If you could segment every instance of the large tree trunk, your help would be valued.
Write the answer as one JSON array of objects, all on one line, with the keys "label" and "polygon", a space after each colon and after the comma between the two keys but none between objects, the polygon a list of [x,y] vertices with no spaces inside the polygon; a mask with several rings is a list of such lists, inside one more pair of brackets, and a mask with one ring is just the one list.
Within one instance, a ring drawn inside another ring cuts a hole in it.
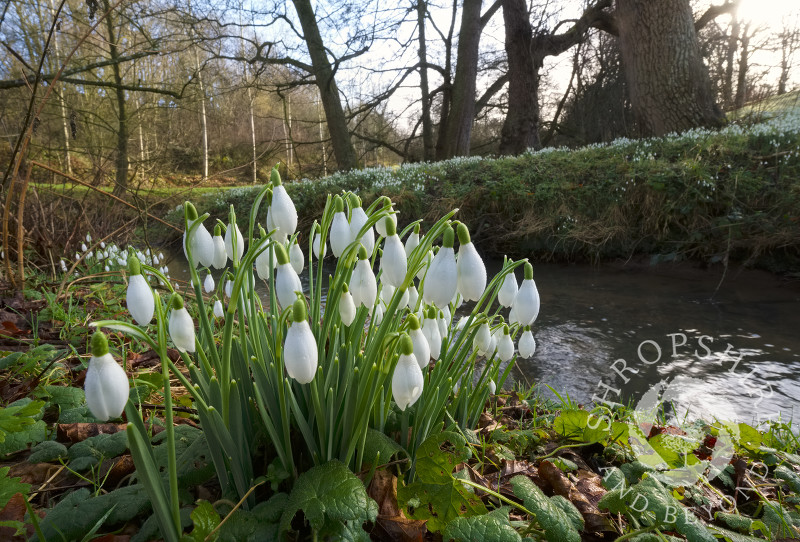
[{"label": "large tree trunk", "polygon": [[[120,32],[115,35],[111,14],[109,12],[105,19],[109,46],[109,57],[113,61],[112,68],[113,79],[116,86],[116,96],[118,119],[116,159],[116,170],[115,185],[113,191],[114,195],[121,196],[127,189],[129,161],[128,156],[128,122],[126,108],[126,100],[120,66],[117,42]],[[104,9],[107,13],[110,8],[108,0],[104,0]]]},{"label": "large tree trunk", "polygon": [[735,58],[735,54],[738,47],[740,28],[740,24],[737,13],[733,13],[731,24],[731,33],[729,37],[726,55],[725,78],[723,88],[723,95],[722,100],[726,109],[730,109],[734,102],[733,97],[733,78]]},{"label": "large tree trunk", "polygon": [[421,97],[422,117],[423,161],[429,161],[433,159],[433,155],[434,147],[431,114],[429,85],[427,71],[427,61],[426,38],[425,28],[427,8],[427,4],[425,0],[416,0],[419,48],[418,53],[420,61],[420,83]]},{"label": "large tree trunk", "polygon": [[505,29],[505,45],[508,61],[508,110],[502,129],[499,150],[500,154],[519,154],[530,148],[540,147],[539,132],[539,110],[538,95],[539,73],[542,66],[542,57],[534,51],[533,40],[533,30],[530,22],[525,0],[503,0],[502,7]]},{"label": "large tree trunk", "polygon": [[334,151],[339,169],[348,170],[358,167],[356,155],[352,142],[345,115],[341,103],[339,91],[334,78],[334,72],[327,55],[319,30],[310,0],[293,0],[304,35],[322,102]]},{"label": "large tree trunk", "polygon": [[724,124],[726,118],[715,102],[707,71],[702,59],[691,10],[688,0],[617,0],[616,12],[621,51],[632,104],[639,130],[644,135],[662,135],[701,126],[718,127]]},{"label": "large tree trunk", "polygon": [[750,52],[749,47],[751,35],[750,32],[750,25],[749,23],[744,26],[741,38],[741,51],[738,65],[737,88],[735,96],[734,107],[738,109],[744,106],[747,101],[747,75],[749,67],[749,58]]},{"label": "large tree trunk", "polygon": [[457,52],[457,64],[451,94],[451,98],[447,123],[445,128],[443,154],[440,158],[450,158],[456,156],[468,156],[470,151],[470,140],[475,111],[475,100],[478,57],[481,28],[481,6],[482,0],[463,0],[462,15]]}]

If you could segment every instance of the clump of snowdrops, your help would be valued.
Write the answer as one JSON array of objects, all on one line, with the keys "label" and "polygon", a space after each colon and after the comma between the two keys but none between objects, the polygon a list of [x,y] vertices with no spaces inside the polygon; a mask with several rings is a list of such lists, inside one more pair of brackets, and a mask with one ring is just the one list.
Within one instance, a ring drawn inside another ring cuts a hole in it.
[{"label": "clump of snowdrops", "polygon": [[[507,377],[515,356],[514,336],[521,331],[520,355],[531,356],[536,346],[529,328],[539,312],[539,299],[529,262],[507,260],[499,273],[488,281],[484,263],[473,245],[466,225],[453,220],[454,210],[422,232],[418,220],[397,232],[397,214],[390,199],[383,196],[365,209],[356,193],[329,196],[323,213],[304,240],[297,234],[297,210],[274,168],[270,184],[261,191],[251,207],[245,237],[232,207],[227,224],[215,224],[212,235],[191,203],[185,203],[184,250],[190,266],[198,331],[185,303],[158,270],[130,256],[127,303],[135,324],[118,321],[94,322],[97,327],[121,330],[151,347],[162,359],[168,452],[167,487],[162,482],[142,418],[132,401],[125,405],[131,449],[138,472],[149,491],[165,540],[177,540],[181,532],[169,379],[178,378],[192,395],[224,495],[255,505],[252,488],[262,479],[277,487],[283,480],[295,478],[306,468],[338,459],[356,472],[389,460],[374,443],[396,438],[411,461],[407,476],[412,477],[416,449],[428,436],[454,423],[464,428],[475,426],[488,398]],[[98,380],[86,392],[94,415],[105,419],[120,415],[120,401],[95,410],[91,391],[104,388]],[[190,378],[176,368],[166,352],[170,341],[179,351]],[[161,278],[170,295],[166,302],[141,273]],[[336,259],[335,272],[327,276],[321,260],[327,255]],[[108,363],[107,349],[99,338],[94,355]],[[513,269],[525,264],[525,279],[519,287]],[[255,291],[257,281],[265,282],[268,294],[263,300]],[[216,285],[208,268],[226,269]],[[264,225],[257,218],[264,205],[268,208]],[[307,273],[309,289],[304,293],[300,278]],[[456,311],[464,315],[454,323]]]}]

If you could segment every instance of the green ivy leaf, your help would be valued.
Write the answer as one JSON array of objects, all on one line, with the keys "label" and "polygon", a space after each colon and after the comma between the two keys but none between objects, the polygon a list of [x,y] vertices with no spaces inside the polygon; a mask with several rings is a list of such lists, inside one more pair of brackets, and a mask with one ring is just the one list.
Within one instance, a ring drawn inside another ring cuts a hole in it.
[{"label": "green ivy leaf", "polygon": [[11,467],[2,467],[0,470],[0,510],[2,510],[13,496],[18,493],[21,493],[26,496],[30,490],[30,484],[21,483],[19,478],[12,478],[7,475]]},{"label": "green ivy leaf", "polygon": [[459,517],[449,522],[443,533],[443,540],[453,539],[457,542],[521,542],[522,538],[514,529],[509,522],[508,515],[508,507],[501,507],[486,514],[469,517]]},{"label": "green ivy leaf", "polygon": [[327,533],[341,532],[342,524],[349,524],[352,529],[360,530],[363,535],[360,539],[369,541],[369,536],[360,526],[366,521],[374,521],[377,516],[377,504],[367,494],[362,482],[340,461],[332,461],[321,465],[317,466],[302,474],[296,481],[281,519],[280,528],[282,532],[288,531],[295,514],[302,509],[306,519],[314,531],[323,536]]},{"label": "green ivy leaf", "polygon": [[[453,476],[452,472],[457,465],[469,459],[471,453],[462,435],[451,432],[444,432],[430,436],[418,449],[416,465],[416,480],[408,486],[399,485],[397,490],[398,502],[412,518],[419,520],[427,520],[427,526],[430,531],[441,532],[449,522],[458,517],[467,517],[486,514],[487,510],[480,499]],[[413,512],[408,509],[409,505],[413,505]]]},{"label": "green ivy leaf", "polygon": [[219,524],[221,520],[219,515],[211,504],[207,501],[201,500],[190,514],[194,527],[188,538],[193,541],[198,542],[204,542],[206,538]]},{"label": "green ivy leaf", "polygon": [[606,420],[590,414],[587,410],[565,410],[554,421],[554,430],[559,434],[571,440],[582,442],[597,442],[604,441],[609,437],[611,428]]},{"label": "green ivy leaf", "polygon": [[573,525],[569,516],[557,505],[550,500],[527,476],[516,476],[510,481],[515,495],[523,500],[525,507],[535,515],[536,520],[544,530],[546,540],[557,540],[561,542],[580,542],[580,535]]},{"label": "green ivy leaf", "polygon": [[41,418],[45,401],[33,401],[30,399],[27,398],[19,400],[4,408],[0,408],[0,444],[4,443],[9,434],[21,432],[28,426],[35,424],[36,421]]}]

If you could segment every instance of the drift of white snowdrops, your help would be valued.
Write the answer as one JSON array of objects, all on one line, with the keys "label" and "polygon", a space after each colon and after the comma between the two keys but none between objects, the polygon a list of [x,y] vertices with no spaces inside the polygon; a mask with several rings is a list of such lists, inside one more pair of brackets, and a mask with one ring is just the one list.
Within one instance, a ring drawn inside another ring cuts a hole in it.
[{"label": "drift of white snowdrops", "polygon": [[[520,333],[519,355],[530,358],[536,347],[530,328],[539,313],[539,298],[530,262],[505,260],[502,270],[490,280],[465,224],[453,220],[454,210],[422,232],[419,219],[398,230],[397,213],[385,195],[366,208],[355,193],[329,196],[322,217],[313,223],[305,239],[296,232],[299,216],[275,168],[270,182],[253,202],[247,225],[238,223],[232,207],[227,222],[215,224],[211,233],[191,203],[185,203],[184,251],[188,259],[195,302],[180,297],[160,270],[129,256],[127,305],[134,323],[117,321],[94,322],[97,327],[121,331],[148,345],[161,356],[166,398],[170,396],[169,380],[177,378],[191,395],[211,449],[222,450],[213,460],[222,486],[245,497],[259,472],[250,452],[260,434],[274,451],[273,471],[294,478],[303,464],[340,460],[356,471],[376,458],[364,457],[369,432],[401,435],[401,444],[413,459],[417,446],[447,422],[474,427],[488,397],[508,378],[515,353],[514,338]],[[123,371],[110,356],[98,338],[86,388],[87,404],[98,419],[118,417],[128,396]],[[129,435],[136,467],[148,468],[149,441],[142,424],[130,424]],[[162,531],[176,529],[177,503],[171,502],[171,513],[159,515]],[[189,372],[188,378],[167,356],[168,346],[175,346]],[[327,254],[336,259],[335,273],[324,272],[320,258]],[[263,300],[254,292],[256,279],[266,282],[268,297]],[[129,419],[141,416],[130,401],[124,410]],[[513,271],[524,264],[524,279],[519,286]],[[163,287],[153,290],[147,277],[159,279]],[[208,268],[225,269],[215,282]],[[150,490],[156,499],[165,488],[156,484]],[[300,277],[308,277],[308,292],[304,292]],[[165,415],[170,418],[171,401],[165,401]],[[168,443],[171,436],[171,419],[167,419]],[[458,326],[452,321],[458,310]]]}]

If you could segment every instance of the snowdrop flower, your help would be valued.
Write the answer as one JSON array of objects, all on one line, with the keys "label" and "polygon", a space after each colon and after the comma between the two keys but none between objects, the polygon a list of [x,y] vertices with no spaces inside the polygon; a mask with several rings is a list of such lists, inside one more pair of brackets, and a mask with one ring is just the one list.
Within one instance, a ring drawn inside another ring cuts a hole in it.
[{"label": "snowdrop flower", "polygon": [[98,331],[93,334],[91,341],[91,349],[92,353],[86,373],[84,390],[87,405],[93,416],[99,420],[104,422],[111,418],[117,418],[121,416],[129,395],[129,384],[127,376],[123,368],[119,366],[109,352],[106,335]]},{"label": "snowdrop flower", "polygon": [[415,403],[421,395],[424,383],[424,379],[423,375],[413,351],[413,343],[407,333],[401,333],[399,341],[399,347],[400,355],[392,379],[392,397],[402,412]]},{"label": "snowdrop flower", "polygon": [[438,310],[438,315],[436,320],[440,335],[441,339],[444,340],[449,335],[448,330],[449,332],[449,327],[444,313],[442,310]]},{"label": "snowdrop flower", "polygon": [[407,273],[407,257],[402,243],[396,232],[394,223],[388,217],[383,219],[385,227],[386,238],[384,244],[383,253],[381,258],[382,280],[387,284],[396,287],[400,287],[404,281]]},{"label": "snowdrop flower", "polygon": [[496,385],[494,381],[492,380],[490,380],[488,384],[490,395],[495,395],[496,391]]},{"label": "snowdrop flower", "polygon": [[[244,249],[245,241],[237,223],[233,228],[230,223],[227,227],[224,239],[225,249],[227,258],[237,263],[242,257],[244,253]],[[236,239],[235,242],[236,253],[234,255],[234,230]]]},{"label": "snowdrop flower", "polygon": [[418,302],[419,296],[417,289],[413,283],[407,290],[408,298],[407,306],[413,310],[416,308]]},{"label": "snowdrop flower", "polygon": [[62,271],[66,273],[68,270],[67,266],[64,260],[62,258],[60,262],[60,263]]},{"label": "snowdrop flower", "polygon": [[214,316],[218,318],[222,318],[224,314],[224,311],[223,306],[221,300],[217,299],[214,304],[213,308],[213,312]]},{"label": "snowdrop flower", "polygon": [[442,307],[448,304],[456,293],[457,283],[457,267],[453,247],[455,234],[452,228],[448,226],[444,233],[442,246],[434,257],[425,276],[425,282],[423,292],[423,300],[427,303]]},{"label": "snowdrop flower", "polygon": [[204,281],[204,289],[206,293],[210,293],[214,290],[215,286],[215,282],[210,272],[208,272]]},{"label": "snowdrop flower", "polygon": [[291,244],[289,250],[289,254],[290,262],[293,268],[298,275],[303,271],[305,261],[303,252],[298,243],[296,239]]},{"label": "snowdrop flower", "polygon": [[386,225],[385,220],[390,220],[394,225],[395,231],[397,224],[397,213],[391,209],[391,201],[387,196],[382,196],[381,199],[382,205],[384,209],[388,208],[390,212],[386,218],[376,221],[375,228],[378,234],[382,237],[388,237]]},{"label": "snowdrop flower", "polygon": [[87,245],[84,243],[82,243],[81,246],[81,250],[82,252],[86,252],[88,249]]},{"label": "snowdrop flower", "polygon": [[225,295],[228,298],[232,298],[233,282],[234,281],[229,278],[226,282],[224,287],[224,291]]},{"label": "snowdrop flower", "polygon": [[104,241],[101,241],[100,245],[101,249],[105,249],[106,247],[106,245]]},{"label": "snowdrop flower", "polygon": [[[351,208],[350,235],[350,240],[356,240],[362,228],[366,225],[368,218],[362,206],[360,198],[354,194],[351,194],[349,200]],[[373,252],[375,247],[375,242],[373,228],[369,227],[365,233],[361,236],[360,241],[365,248],[370,256]]]},{"label": "snowdrop flower", "polygon": [[302,294],[302,285],[298,275],[290,263],[288,255],[284,247],[280,243],[275,243],[275,254],[278,264],[276,275],[275,284],[276,294],[281,306],[285,309],[292,306],[297,297],[297,293]]},{"label": "snowdrop flower", "polygon": [[271,173],[272,191],[272,202],[270,208],[272,212],[272,220],[275,226],[279,231],[280,235],[291,236],[296,230],[298,218],[296,209],[290,197],[281,182],[280,175],[277,169],[274,167]]},{"label": "snowdrop flower", "polygon": [[463,223],[459,223],[457,229],[460,244],[457,263],[457,289],[465,301],[476,301],[480,298],[484,291],[486,286],[487,276],[485,266],[474,245],[471,241],[468,229]]},{"label": "snowdrop flower", "polygon": [[498,292],[498,301],[501,306],[506,307],[511,307],[518,291],[518,287],[514,271],[513,270],[506,275]]},{"label": "snowdrop flower", "polygon": [[427,339],[421,329],[421,326],[419,320],[415,314],[410,314],[407,319],[409,326],[408,334],[412,341],[413,345],[413,352],[421,369],[427,368],[431,355],[430,346]]},{"label": "snowdrop flower", "polygon": [[502,333],[497,342],[497,353],[500,360],[504,362],[508,361],[513,357],[515,348],[511,337],[508,325],[503,324]]},{"label": "snowdrop flower", "polygon": [[106,272],[110,272],[110,267],[107,265],[104,266],[104,271]]},{"label": "snowdrop flower", "polygon": [[434,258],[434,253],[430,248],[426,256],[423,264],[420,269],[417,273],[417,279],[422,280],[424,279],[427,273]]},{"label": "snowdrop flower", "polygon": [[489,350],[491,343],[491,332],[488,323],[484,322],[479,326],[478,331],[473,341],[473,346],[479,355],[485,355]]},{"label": "snowdrop flower", "polygon": [[172,310],[169,319],[169,335],[176,347],[181,352],[187,352],[191,353],[195,352],[195,329],[191,317],[185,307],[183,300],[180,295],[173,294],[171,301]]},{"label": "snowdrop flower", "polygon": [[533,267],[529,262],[525,262],[525,277],[514,299],[512,308],[519,323],[523,325],[531,325],[536,319],[538,315],[540,307],[540,301],[539,294],[533,279]]},{"label": "snowdrop flower", "polygon": [[384,311],[381,304],[379,303],[376,307],[374,311],[373,316],[374,324],[376,325],[380,325],[383,319],[384,313]]},{"label": "snowdrop flower", "polygon": [[145,278],[141,273],[141,268],[139,260],[133,255],[128,259],[129,279],[126,296],[126,304],[129,311],[134,320],[140,325],[147,326],[153,317],[155,305],[153,294]]},{"label": "snowdrop flower", "polygon": [[420,239],[419,230],[420,232],[420,227],[419,223],[416,223],[414,229],[411,234],[407,237],[404,247],[404,250],[406,254],[407,258],[409,258],[414,249],[419,245]]},{"label": "snowdrop flower", "polygon": [[[227,262],[227,255],[225,243],[221,233],[221,228],[218,223],[214,228],[214,235],[212,239],[214,252],[212,264],[214,268],[219,269],[224,268]],[[163,256],[161,256],[162,260]]]},{"label": "snowdrop flower", "polygon": [[200,223],[196,226],[191,234],[191,239],[187,240],[187,234],[198,220],[198,215],[194,205],[190,202],[186,202],[185,206],[186,212],[186,224],[187,228],[183,236],[183,241],[184,253],[188,260],[188,253],[187,246],[191,248],[191,253],[195,266],[199,264],[205,267],[211,266],[214,260],[214,249],[213,240],[210,234],[204,225]]},{"label": "snowdrop flower", "polygon": [[292,305],[291,324],[286,334],[283,353],[284,365],[289,376],[302,384],[307,384],[312,381],[317,371],[318,361],[318,353],[317,344],[308,322],[305,301],[301,296],[295,296],[295,300]]},{"label": "snowdrop flower", "polygon": [[520,356],[524,358],[530,358],[534,355],[536,348],[536,343],[529,326],[525,326],[524,331],[519,341],[518,346]]},{"label": "snowdrop flower", "polygon": [[331,226],[330,235],[330,243],[333,253],[336,258],[340,257],[346,248],[352,241],[350,225],[344,212],[343,199],[338,195],[334,197],[334,209],[335,211]]},{"label": "snowdrop flower", "polygon": [[88,234],[87,232],[86,237],[86,242],[91,243],[92,239],[92,238],[89,232]]},{"label": "snowdrop flower", "polygon": [[370,312],[375,304],[377,296],[377,282],[368,257],[365,247],[359,246],[358,257],[359,259],[351,276],[350,287],[355,304],[365,306]]},{"label": "snowdrop flower", "polygon": [[348,286],[344,283],[342,293],[339,302],[339,314],[343,324],[349,327],[355,319],[356,313],[356,308],[352,294],[349,291]]},{"label": "snowdrop flower", "polygon": [[321,233],[317,232],[314,237],[313,246],[313,255],[319,259],[325,257],[327,250],[327,240],[325,246],[322,248],[321,252],[322,256],[320,254]]},{"label": "snowdrop flower", "polygon": [[431,358],[438,360],[441,353],[442,338],[436,316],[436,308],[431,306],[428,310],[422,326],[422,331],[429,344]]}]

